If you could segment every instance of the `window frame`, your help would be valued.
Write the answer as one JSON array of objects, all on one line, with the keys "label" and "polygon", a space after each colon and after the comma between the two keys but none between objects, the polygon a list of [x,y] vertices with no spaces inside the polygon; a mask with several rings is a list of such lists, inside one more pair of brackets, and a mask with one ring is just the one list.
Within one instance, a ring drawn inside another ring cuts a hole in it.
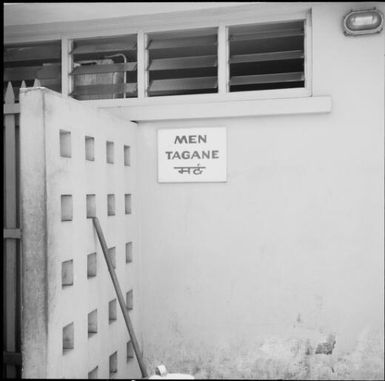
[{"label": "window frame", "polygon": [[227,50],[226,63],[227,61],[226,70],[226,85],[227,93],[230,94],[237,93],[241,92],[252,98],[254,93],[256,92],[261,94],[261,98],[268,98],[268,94],[274,91],[278,91],[283,92],[295,89],[304,91],[304,96],[311,95],[312,93],[311,89],[311,85],[309,82],[309,78],[311,77],[307,71],[310,66],[307,57],[308,51],[310,50],[310,46],[307,46],[309,39],[306,39],[309,31],[309,22],[307,17],[303,18],[294,19],[290,20],[286,19],[285,20],[268,22],[270,24],[278,24],[279,22],[296,21],[303,21],[304,25],[304,81],[305,85],[304,87],[290,88],[283,88],[262,90],[236,91],[230,92],[230,49],[230,43],[229,38],[230,32],[230,28],[235,27],[247,25],[251,26],[255,25],[262,24],[262,22],[258,23],[236,24],[226,25],[226,46]]},{"label": "window frame", "polygon": [[[27,39],[17,38],[17,41],[6,41],[6,43],[47,41],[60,38],[62,45],[62,95],[67,96],[71,93],[73,84],[70,72],[72,68],[72,57],[70,53],[74,39],[111,37],[130,34],[137,34],[137,97],[133,98],[84,100],[80,102],[92,104],[97,107],[133,106],[143,106],[167,104],[197,103],[210,102],[224,102],[265,99],[265,100],[283,98],[304,98],[312,96],[312,14],[311,7],[306,6],[292,12],[284,12],[277,10],[269,10],[260,14],[250,12],[246,14],[233,16],[229,13],[224,17],[212,17],[209,22],[206,17],[203,21],[196,17],[192,18],[188,23],[176,20],[169,23],[165,22],[141,26],[124,26],[110,27],[107,20],[105,25],[98,24],[98,27],[90,27],[83,31],[61,33],[57,35],[51,35],[49,39],[44,35],[31,36]],[[264,23],[271,23],[295,20],[304,20],[304,66],[305,88],[258,90],[251,91],[229,92],[229,57],[228,30],[230,26]],[[181,30],[210,28],[215,26],[218,31],[218,49],[217,53],[218,59],[218,92],[210,94],[199,94],[154,96],[150,97],[146,96],[146,84],[148,80],[148,73],[146,69],[148,61],[148,53],[146,47],[148,33],[169,32]]]},{"label": "window frame", "polygon": [[[75,76],[70,74],[74,69],[74,61],[72,52],[74,47],[74,43],[81,41],[82,43],[87,40],[91,41],[101,39],[112,39],[122,37],[128,37],[135,36],[136,46],[138,43],[138,33],[126,33],[124,34],[105,35],[94,37],[86,37],[67,39],[68,43],[68,52],[67,56],[68,62],[68,83],[67,81],[68,87],[67,92],[62,94],[72,98],[77,99],[70,95],[74,89],[75,80]],[[126,97],[124,96],[116,98],[112,98],[113,100],[130,98],[131,99],[138,99],[138,68],[136,65],[136,82],[134,82],[136,86],[136,90],[137,96],[133,97]],[[138,54],[137,49],[136,52],[136,64],[137,66]],[[107,100],[111,98],[101,98],[98,100]],[[85,99],[79,101],[89,101],[93,99]],[[131,82],[125,82],[128,83],[133,83]]]},{"label": "window frame", "polygon": [[[57,45],[56,49],[60,47],[60,54],[58,57],[45,59],[43,58],[37,59],[26,59],[21,61],[17,59],[14,63],[22,63],[21,65],[11,66],[13,65],[8,66],[10,61],[7,62],[3,59],[3,84],[11,82],[14,89],[19,89],[22,85],[29,87],[32,82],[38,81],[39,86],[45,87],[44,82],[46,80],[51,81],[54,79],[60,79],[60,93],[63,93],[62,75],[63,69],[62,62],[63,56],[62,45],[62,41],[60,37],[54,38],[43,38],[36,40],[30,40],[4,41],[3,46],[3,55],[7,49],[22,48],[35,48],[40,49],[44,48],[44,45]],[[17,67],[31,70],[38,67],[37,71],[44,70],[44,66],[46,64],[58,66],[60,65],[60,70],[58,70],[58,75],[54,77],[49,76],[47,77],[44,76],[40,78],[33,76],[36,78],[26,77],[18,79],[12,78],[12,73],[10,78],[6,79],[6,69],[16,69]],[[21,82],[20,87],[13,82]],[[47,88],[53,91],[57,91],[51,89],[48,87]],[[59,58],[60,56],[60,61],[56,62]],[[39,84],[43,82],[43,86]],[[50,86],[50,84],[46,85]]]},{"label": "window frame", "polygon": [[[146,39],[145,40],[145,66],[144,68],[146,77],[145,86],[145,98],[160,98],[172,97],[187,96],[187,94],[164,95],[160,96],[152,95],[153,96],[148,95],[148,90],[150,86],[150,75],[148,68],[150,64],[150,58],[149,49],[146,48],[148,45],[150,35],[154,33],[156,34],[159,32],[147,32],[145,35]],[[158,33],[179,32],[183,32],[204,31],[210,29],[216,29],[217,47],[216,51],[217,67],[217,71],[216,75],[217,81],[217,91],[209,94],[214,95],[219,94],[219,79],[218,74],[219,70],[218,65],[219,67],[219,56],[218,58],[219,43],[218,39],[219,35],[219,30],[218,26],[210,27],[203,26],[198,28],[179,28],[175,30],[167,30],[161,31]],[[190,96],[197,96],[206,95],[209,93],[199,93],[195,94],[191,94]]]}]

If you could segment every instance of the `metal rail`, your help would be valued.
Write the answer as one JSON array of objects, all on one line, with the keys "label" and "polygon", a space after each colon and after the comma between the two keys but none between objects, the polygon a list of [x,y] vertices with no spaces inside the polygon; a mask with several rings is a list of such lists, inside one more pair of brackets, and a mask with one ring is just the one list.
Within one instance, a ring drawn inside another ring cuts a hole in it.
[{"label": "metal rail", "polygon": [[133,328],[123,296],[116,274],[112,264],[111,259],[108,253],[108,249],[100,224],[98,218],[94,217],[92,220],[98,236],[104,255],[107,265],[117,296],[124,318],[133,346],[134,351],[140,368],[141,372],[143,378],[147,378],[148,374],[145,367],[142,355]]}]

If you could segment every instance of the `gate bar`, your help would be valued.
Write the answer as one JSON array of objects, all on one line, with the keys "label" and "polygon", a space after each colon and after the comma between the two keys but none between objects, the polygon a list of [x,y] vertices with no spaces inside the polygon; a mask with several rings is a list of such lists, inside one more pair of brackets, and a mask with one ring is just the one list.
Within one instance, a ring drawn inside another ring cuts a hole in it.
[{"label": "gate bar", "polygon": [[21,239],[21,230],[17,228],[8,229],[6,228],[4,229],[3,230],[3,238],[8,239]]},{"label": "gate bar", "polygon": [[3,363],[9,365],[16,365],[21,366],[22,363],[21,358],[21,353],[17,352],[11,352],[3,351]]},{"label": "gate bar", "polygon": [[118,299],[124,318],[133,346],[135,353],[141,372],[143,378],[147,378],[148,376],[140,350],[127,309],[116,274],[113,267],[110,257],[108,254],[108,249],[99,221],[97,217],[93,217],[92,220],[98,236],[111,277]]}]

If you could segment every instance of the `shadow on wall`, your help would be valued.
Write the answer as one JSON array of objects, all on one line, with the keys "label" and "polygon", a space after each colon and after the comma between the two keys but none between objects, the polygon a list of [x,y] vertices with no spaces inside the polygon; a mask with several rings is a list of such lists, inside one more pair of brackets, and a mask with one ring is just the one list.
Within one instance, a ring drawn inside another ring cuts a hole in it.
[{"label": "shadow on wall", "polygon": [[160,363],[166,364],[170,373],[177,372],[191,374],[200,379],[219,378],[248,379],[329,379],[384,380],[384,349],[383,336],[378,332],[365,330],[358,337],[354,351],[350,353],[338,354],[333,351],[338,340],[332,333],[323,337],[316,335],[311,338],[303,336],[299,338],[289,337],[273,337],[252,345],[245,345],[239,342],[231,345],[209,349],[204,345],[197,347],[191,346],[180,338],[159,348],[149,345],[146,352],[155,355],[146,358],[148,369],[154,369]]}]

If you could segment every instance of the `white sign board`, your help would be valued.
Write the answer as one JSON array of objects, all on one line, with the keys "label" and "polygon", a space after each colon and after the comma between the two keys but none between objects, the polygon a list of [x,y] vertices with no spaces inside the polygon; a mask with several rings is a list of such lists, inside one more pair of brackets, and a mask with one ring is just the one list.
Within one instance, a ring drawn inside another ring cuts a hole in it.
[{"label": "white sign board", "polygon": [[158,182],[225,182],[227,179],[227,151],[226,128],[216,128],[162,129],[158,130]]}]

